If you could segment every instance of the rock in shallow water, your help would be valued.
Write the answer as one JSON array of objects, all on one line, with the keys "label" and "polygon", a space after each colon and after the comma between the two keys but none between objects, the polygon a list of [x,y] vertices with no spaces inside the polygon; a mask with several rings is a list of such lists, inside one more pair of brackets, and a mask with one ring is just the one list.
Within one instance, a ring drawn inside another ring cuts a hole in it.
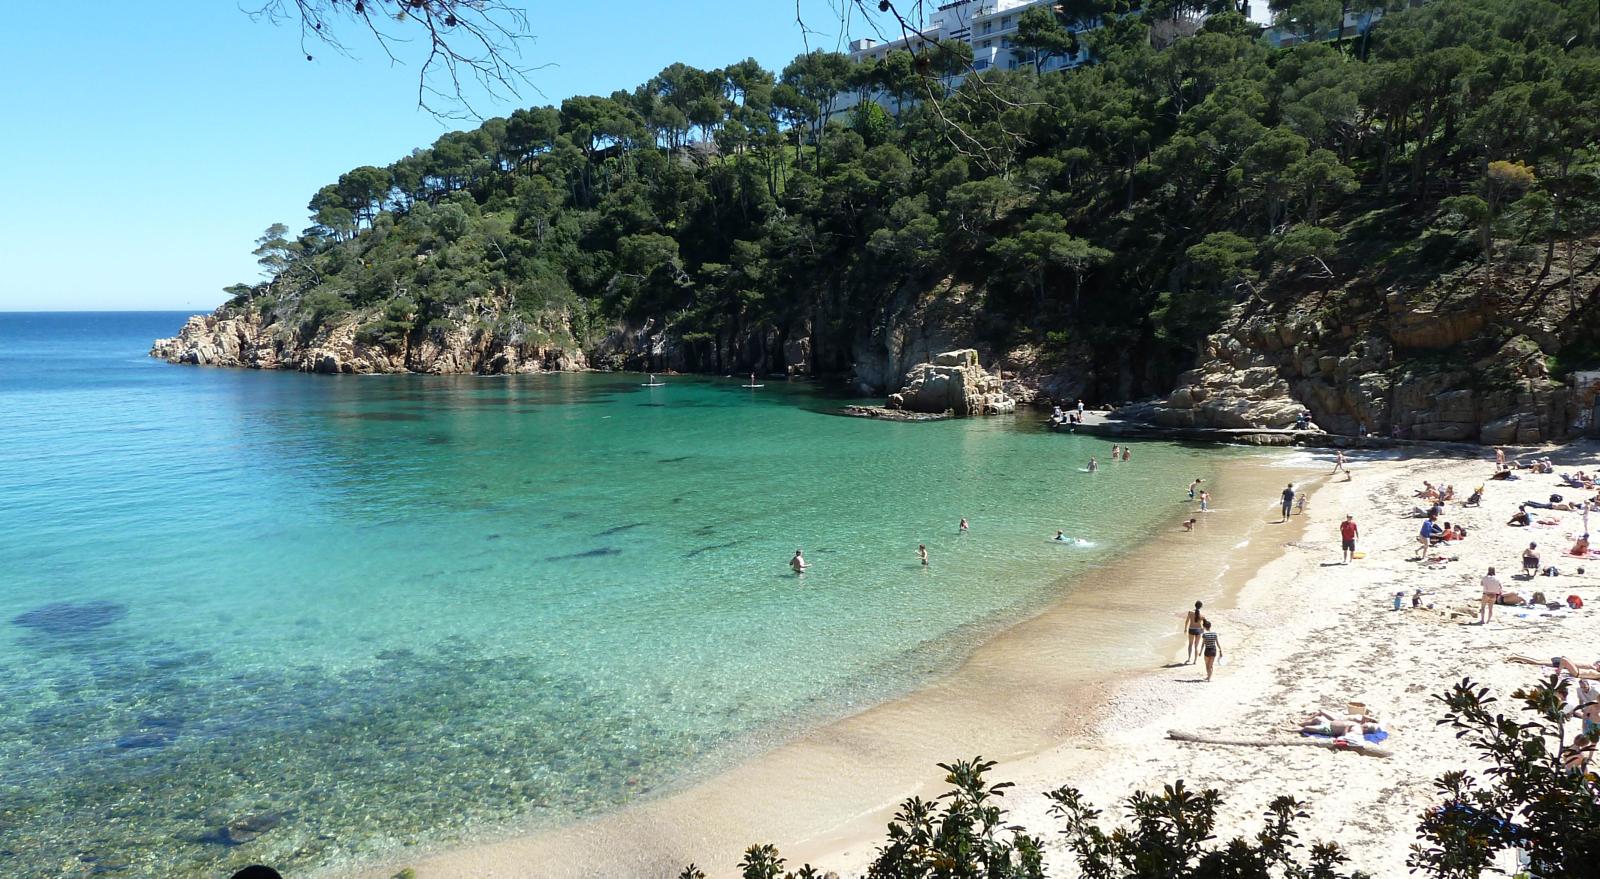
[{"label": "rock in shallow water", "polygon": [[13,618],[11,622],[15,625],[58,636],[68,636],[82,634],[107,626],[120,620],[127,615],[128,609],[125,605],[107,601],[93,601],[82,603],[60,602],[47,605],[23,613]]}]

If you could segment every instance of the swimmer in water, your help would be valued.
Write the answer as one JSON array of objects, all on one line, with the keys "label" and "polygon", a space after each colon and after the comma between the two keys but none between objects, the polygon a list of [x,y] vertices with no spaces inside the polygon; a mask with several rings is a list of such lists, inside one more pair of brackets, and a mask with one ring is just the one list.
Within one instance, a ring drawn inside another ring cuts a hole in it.
[{"label": "swimmer in water", "polygon": [[796,552],[790,562],[790,566],[796,574],[803,574],[809,565],[804,559],[801,550],[797,548]]},{"label": "swimmer in water", "polygon": [[1111,459],[1116,460],[1120,457],[1120,444],[1114,444],[1111,454]]},{"label": "swimmer in water", "polygon": [[959,531],[962,535],[968,533],[969,529],[968,521],[965,517],[961,517],[959,525]]},{"label": "swimmer in water", "polygon": [[1063,542],[1070,540],[1064,534],[1063,530],[1058,530],[1053,540]]},{"label": "swimmer in water", "polygon": [[1129,447],[1124,447],[1122,451],[1122,461],[1125,462],[1129,461],[1131,458],[1131,452]]},{"label": "swimmer in water", "polygon": [[1088,472],[1092,473],[1096,471],[1098,467],[1098,463],[1096,457],[1091,457],[1088,466]]},{"label": "swimmer in water", "polygon": [[922,565],[927,567],[928,563],[928,554],[924,544],[919,544],[918,552],[918,556]]}]

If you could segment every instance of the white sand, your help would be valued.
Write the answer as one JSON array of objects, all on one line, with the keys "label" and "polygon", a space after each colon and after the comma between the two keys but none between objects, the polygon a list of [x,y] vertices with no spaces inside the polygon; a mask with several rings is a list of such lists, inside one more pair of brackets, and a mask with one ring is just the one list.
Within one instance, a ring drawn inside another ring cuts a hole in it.
[{"label": "white sand", "polygon": [[[1525,475],[1516,482],[1488,481],[1493,468],[1486,458],[1356,462],[1353,482],[1336,477],[1315,492],[1307,509],[1308,532],[1260,570],[1228,608],[1207,608],[1221,637],[1226,661],[1208,684],[1198,665],[1164,670],[1121,688],[1091,743],[1079,742],[997,769],[996,778],[1015,781],[1012,819],[1047,838],[1057,829],[1041,793],[1066,783],[1080,788],[1099,809],[1121,816],[1126,795],[1183,779],[1190,788],[1216,787],[1225,798],[1219,838],[1255,834],[1268,802],[1284,793],[1310,803],[1301,839],[1339,841],[1356,867],[1377,876],[1402,876],[1419,814],[1436,801],[1431,783],[1447,770],[1480,767],[1475,755],[1436,721],[1444,712],[1433,696],[1468,675],[1502,697],[1541,678],[1539,668],[1503,662],[1505,655],[1600,657],[1600,561],[1562,557],[1581,527],[1579,514],[1543,511],[1558,527],[1506,527],[1519,501],[1580,496],[1547,475]],[[1185,744],[1164,737],[1169,728],[1243,738],[1296,739],[1285,725],[1320,706],[1337,712],[1350,700],[1362,702],[1388,726],[1394,760],[1306,747],[1270,748]],[[1460,500],[1481,483],[1487,492],[1481,509],[1448,504],[1443,520],[1462,523],[1469,536],[1438,551],[1460,559],[1432,568],[1414,561],[1419,519],[1406,518],[1423,479],[1455,486]],[[1509,590],[1540,590],[1553,600],[1577,593],[1587,604],[1582,612],[1523,619],[1514,608],[1498,607],[1490,625],[1476,626],[1480,578],[1492,564]],[[1338,524],[1347,513],[1356,517],[1366,558],[1341,566]],[[1539,543],[1542,564],[1559,567],[1562,577],[1520,581],[1521,552],[1530,540]],[[1554,451],[1559,470],[1597,470],[1600,457],[1591,446]],[[858,849],[821,860],[830,868],[853,873],[871,854]],[[1460,617],[1410,609],[1411,593],[1420,586],[1436,609],[1464,609]],[[1058,844],[1050,857],[1053,876],[1077,874]],[[1102,753],[1091,772],[1078,771],[1085,745]],[[1405,610],[1392,610],[1393,595],[1406,592]]]},{"label": "white sand", "polygon": [[[1109,566],[1057,606],[984,644],[951,676],[906,697],[821,728],[707,781],[571,827],[418,854],[356,872],[362,879],[387,879],[399,866],[414,866],[418,879],[672,875],[691,859],[714,877],[737,875],[738,852],[748,843],[774,842],[788,859],[856,876],[869,863],[896,803],[910,795],[933,796],[943,789],[934,762],[979,754],[1000,760],[993,779],[1017,782],[1008,796],[1013,820],[1048,841],[1051,875],[1075,876],[1042,793],[1064,784],[1076,785],[1103,811],[1119,813],[1127,794],[1182,779],[1192,788],[1217,787],[1226,797],[1219,836],[1253,835],[1268,802],[1285,793],[1308,802],[1310,817],[1300,830],[1305,841],[1336,840],[1348,849],[1353,866],[1377,876],[1402,875],[1418,814],[1433,802],[1432,781],[1445,770],[1476,766],[1475,757],[1435,721],[1442,713],[1431,697],[1469,674],[1503,695],[1540,677],[1540,669],[1501,661],[1508,653],[1597,659],[1600,609],[1548,618],[1521,619],[1502,607],[1491,625],[1475,626],[1479,578],[1491,563],[1513,589],[1522,547],[1534,539],[1566,576],[1535,583],[1552,598],[1574,593],[1600,608],[1600,563],[1558,558],[1577,529],[1577,514],[1559,513],[1559,527],[1506,528],[1518,501],[1562,493],[1553,476],[1526,476],[1518,482],[1491,481],[1488,455],[1475,459],[1353,460],[1355,480],[1328,482],[1313,493],[1306,515],[1281,526],[1270,513],[1287,470],[1248,467],[1197,533],[1159,538],[1155,550]],[[1364,702],[1388,725],[1394,760],[1304,747],[1264,748],[1183,744],[1166,739],[1169,728],[1241,738],[1299,738],[1287,728],[1293,718],[1320,707],[1337,710],[1351,700]],[[1448,505],[1445,519],[1464,523],[1470,537],[1447,547],[1460,558],[1433,569],[1411,560],[1420,520],[1407,517],[1422,479],[1454,484],[1461,499],[1481,482],[1488,492],[1481,509]],[[1227,656],[1211,683],[1197,664],[1085,683],[1099,668],[1153,668],[1184,657],[1179,610],[1203,596]],[[1366,558],[1340,566],[1337,524],[1347,512],[1357,516]],[[1562,469],[1600,469],[1600,456],[1593,446],[1552,451]],[[1437,608],[1465,608],[1459,619],[1409,608],[1409,595],[1420,585]],[[1406,611],[1391,610],[1395,591],[1406,591]]]}]

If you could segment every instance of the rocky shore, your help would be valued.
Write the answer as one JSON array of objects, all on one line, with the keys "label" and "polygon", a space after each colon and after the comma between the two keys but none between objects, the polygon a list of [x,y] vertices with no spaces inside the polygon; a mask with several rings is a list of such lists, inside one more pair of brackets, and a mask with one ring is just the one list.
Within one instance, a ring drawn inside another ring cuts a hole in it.
[{"label": "rocky shore", "polygon": [[172,363],[210,366],[292,370],[321,373],[352,373],[503,374],[585,369],[589,366],[582,350],[538,342],[522,334],[503,334],[489,327],[458,322],[444,329],[386,344],[364,339],[359,318],[352,314],[323,323],[307,336],[300,328],[275,320],[255,308],[223,309],[211,314],[191,317],[176,336],[155,341],[149,354]]}]

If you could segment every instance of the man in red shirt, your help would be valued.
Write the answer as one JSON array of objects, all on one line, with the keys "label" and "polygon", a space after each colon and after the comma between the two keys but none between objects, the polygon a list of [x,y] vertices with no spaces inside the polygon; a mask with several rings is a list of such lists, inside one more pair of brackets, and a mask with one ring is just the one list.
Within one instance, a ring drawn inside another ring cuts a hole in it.
[{"label": "man in red shirt", "polygon": [[1358,528],[1352,516],[1348,515],[1340,525],[1340,530],[1342,541],[1342,561],[1347,564],[1355,556],[1356,548],[1356,539],[1358,535]]}]

